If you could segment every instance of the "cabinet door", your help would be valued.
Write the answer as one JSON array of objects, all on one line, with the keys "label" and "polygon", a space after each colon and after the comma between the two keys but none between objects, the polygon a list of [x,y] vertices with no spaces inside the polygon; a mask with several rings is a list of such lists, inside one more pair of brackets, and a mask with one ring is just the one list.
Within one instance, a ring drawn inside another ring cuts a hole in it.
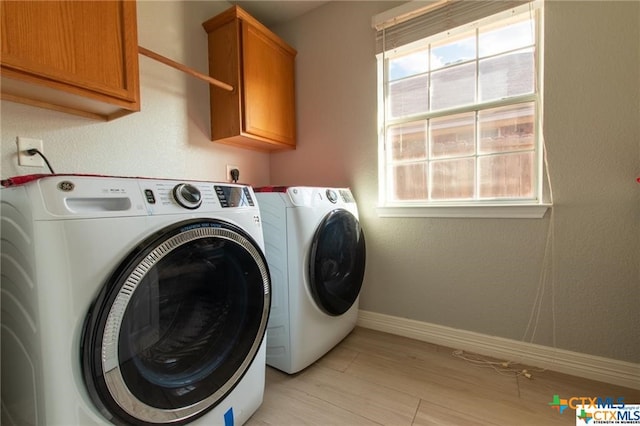
[{"label": "cabinet door", "polygon": [[243,102],[244,119],[243,128],[244,132],[260,137],[276,141],[286,145],[295,146],[295,122],[294,55],[258,29],[243,20],[242,24],[243,44],[242,62],[244,83]]},{"label": "cabinet door", "polygon": [[[109,103],[130,110],[139,110],[137,41],[135,1],[1,1],[2,23],[2,69],[4,77],[42,86]],[[17,94],[29,98],[34,94]],[[3,88],[3,93],[10,93]]]}]

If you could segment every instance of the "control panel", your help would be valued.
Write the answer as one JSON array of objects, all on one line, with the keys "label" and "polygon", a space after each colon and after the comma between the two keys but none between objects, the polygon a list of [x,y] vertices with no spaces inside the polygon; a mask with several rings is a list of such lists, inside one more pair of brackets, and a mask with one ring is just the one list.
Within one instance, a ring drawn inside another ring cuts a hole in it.
[{"label": "control panel", "polygon": [[254,201],[248,187],[243,187],[220,185],[216,185],[215,190],[222,207],[254,206]]},{"label": "control panel", "polygon": [[44,203],[43,208],[38,217],[48,217],[52,215],[56,217],[113,217],[125,215],[152,215],[194,212],[210,212],[236,208],[257,208],[253,189],[249,186],[239,184],[198,181],[182,181],[176,180],[63,175],[42,177],[34,182],[40,189]]},{"label": "control panel", "polygon": [[206,210],[247,206],[252,207],[256,206],[250,187],[241,185],[228,184],[230,185],[202,182],[156,181],[150,181],[145,185],[144,180],[142,184],[144,197],[147,204],[147,210],[151,213],[169,212],[175,209]]}]

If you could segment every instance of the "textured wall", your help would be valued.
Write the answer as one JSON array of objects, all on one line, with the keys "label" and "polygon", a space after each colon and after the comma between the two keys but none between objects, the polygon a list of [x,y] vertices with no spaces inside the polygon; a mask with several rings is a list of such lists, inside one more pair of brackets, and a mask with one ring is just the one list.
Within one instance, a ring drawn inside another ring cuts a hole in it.
[{"label": "textured wall", "polygon": [[[640,309],[640,186],[633,180],[640,175],[640,2],[546,2],[545,129],[554,192],[553,253],[544,264],[545,244],[551,222],[550,214],[543,220],[439,219],[383,219],[376,215],[377,181],[376,82],[372,16],[399,4],[395,2],[331,2],[275,30],[297,49],[298,150],[270,155],[209,143],[208,90],[204,84],[147,58],[140,57],[142,111],[106,124],[2,101],[0,177],[44,171],[16,166],[15,136],[43,138],[45,152],[57,171],[223,180],[227,163],[239,165],[243,171],[242,180],[256,185],[283,184],[351,186],[358,200],[368,245],[368,263],[361,303],[362,309],[519,340],[524,337],[542,273],[552,272],[553,280],[547,278],[534,343],[553,345],[552,297],[554,293],[556,345],[560,348],[640,363]],[[206,72],[206,38],[200,23],[229,6],[226,2],[138,2],[139,44]]]},{"label": "textured wall", "polygon": [[[217,180],[226,180],[226,164],[241,166],[241,181],[258,185],[268,184],[269,176],[268,154],[240,149],[210,142],[208,88],[206,83],[140,55],[140,70],[142,111],[107,123],[94,121],[65,114],[2,101],[1,144],[2,159],[0,173],[3,178],[21,174],[47,172],[43,169],[17,166],[15,139],[19,136],[43,139],[45,153],[57,173],[84,173]],[[207,49],[207,36],[200,23],[229,7],[228,2],[174,1],[139,1],[138,6],[138,36],[140,45],[183,63],[204,73],[208,72]]]},{"label": "textured wall", "polygon": [[[542,219],[471,219],[379,218],[376,213],[377,193],[376,75],[371,17],[400,3],[380,2],[331,2],[277,29],[298,50],[297,75],[299,145],[297,151],[271,155],[271,180],[273,184],[350,185],[358,201],[368,246],[368,262],[361,302],[361,309],[508,338],[554,346],[564,349],[640,363],[640,309],[640,186],[634,180],[640,173],[640,2],[548,1],[545,14],[545,130],[555,202],[553,212]],[[538,291],[542,294],[539,313],[534,303]],[[554,250],[545,254],[547,236]],[[532,311],[537,319],[527,330]]]}]

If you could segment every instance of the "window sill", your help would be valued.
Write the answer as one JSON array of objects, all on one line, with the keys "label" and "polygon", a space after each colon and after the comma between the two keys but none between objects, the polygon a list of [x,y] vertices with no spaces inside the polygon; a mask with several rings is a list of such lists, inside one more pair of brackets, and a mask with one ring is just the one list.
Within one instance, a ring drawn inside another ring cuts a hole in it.
[{"label": "window sill", "polygon": [[546,212],[553,205],[549,204],[528,204],[494,205],[442,205],[420,206],[381,206],[377,207],[377,212],[379,217],[418,217],[441,218],[513,218],[536,219],[543,218]]}]

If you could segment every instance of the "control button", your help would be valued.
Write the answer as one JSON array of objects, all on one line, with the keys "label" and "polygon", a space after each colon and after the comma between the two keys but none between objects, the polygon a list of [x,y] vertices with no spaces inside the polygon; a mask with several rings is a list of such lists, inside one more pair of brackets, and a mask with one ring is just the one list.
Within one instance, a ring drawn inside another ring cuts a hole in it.
[{"label": "control button", "polygon": [[185,208],[190,209],[197,209],[201,205],[202,201],[202,197],[199,189],[194,186],[190,184],[184,183],[176,185],[173,189],[173,194],[174,198],[179,205]]},{"label": "control button", "polygon": [[152,190],[148,189],[145,189],[144,191],[145,197],[148,203],[151,204],[155,204],[156,202],[155,196]]},{"label": "control button", "polygon": [[249,206],[253,206],[255,205],[248,187],[243,187],[243,191]]},{"label": "control button", "polygon": [[221,207],[225,208],[230,206],[224,188],[216,185],[214,188],[216,192],[218,199],[220,203]]},{"label": "control button", "polygon": [[335,191],[331,189],[327,189],[326,192],[327,199],[332,203],[336,203],[338,199],[338,197]]},{"label": "control button", "polygon": [[355,201],[350,191],[348,190],[340,190],[340,194],[342,198],[345,203],[354,203]]}]

